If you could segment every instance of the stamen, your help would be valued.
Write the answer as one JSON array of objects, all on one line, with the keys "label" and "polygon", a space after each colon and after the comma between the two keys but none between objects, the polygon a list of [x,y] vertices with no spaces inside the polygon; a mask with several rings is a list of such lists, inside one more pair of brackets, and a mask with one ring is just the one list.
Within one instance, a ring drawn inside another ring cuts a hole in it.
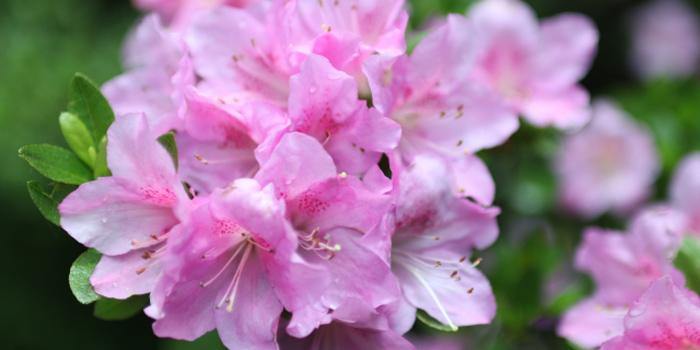
[{"label": "stamen", "polygon": [[238,248],[231,256],[229,259],[222,268],[218,271],[216,275],[208,281],[206,282],[200,282],[200,286],[203,288],[209,285],[219,277],[233,261],[235,258],[246,244],[240,244]]},{"label": "stamen", "polygon": [[227,312],[233,312],[233,305],[235,298],[237,289],[240,281],[240,277],[244,266],[247,261],[249,255],[253,245],[249,245],[246,250],[239,264],[238,268],[234,277],[235,283],[233,287],[233,292],[232,290],[230,298],[227,308],[226,307]]},{"label": "stamen", "polygon": [[468,294],[472,294],[474,290],[473,286],[472,288],[471,288],[468,290],[467,291]]}]

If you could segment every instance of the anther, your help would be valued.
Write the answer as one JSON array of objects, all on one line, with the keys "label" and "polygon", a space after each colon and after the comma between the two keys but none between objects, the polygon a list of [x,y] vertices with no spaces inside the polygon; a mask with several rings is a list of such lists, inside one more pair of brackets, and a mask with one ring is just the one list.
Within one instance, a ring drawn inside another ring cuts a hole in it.
[{"label": "anther", "polygon": [[461,112],[464,106],[463,105],[459,105],[457,108],[457,111]]},{"label": "anther", "polygon": [[461,146],[463,144],[463,140],[459,140],[457,144],[457,147]]},{"label": "anther", "polygon": [[435,241],[436,239],[436,241],[440,239],[440,237],[439,236],[435,236],[434,239]]},{"label": "anther", "polygon": [[207,160],[199,155],[200,154],[195,153],[195,158],[199,161],[206,165],[210,164],[209,163],[208,160]]},{"label": "anther", "polygon": [[464,256],[460,258],[459,261],[460,263],[465,261],[467,258],[468,257]]},{"label": "anther", "polygon": [[450,274],[450,278],[454,278],[458,273],[458,271],[453,271],[451,275]]},{"label": "anther", "polygon": [[468,295],[469,294],[473,293],[474,289],[473,287],[468,290],[467,291]]},{"label": "anther", "polygon": [[441,111],[440,114],[440,118],[444,117],[446,114],[446,112],[445,111]]},{"label": "anther", "polygon": [[475,267],[479,265],[483,259],[481,257],[477,257],[472,263],[472,267]]},{"label": "anther", "polygon": [[435,267],[439,267],[443,264],[439,261],[438,261],[435,263]]},{"label": "anther", "polygon": [[137,275],[139,275],[143,273],[146,269],[146,267],[142,268],[136,271]]}]

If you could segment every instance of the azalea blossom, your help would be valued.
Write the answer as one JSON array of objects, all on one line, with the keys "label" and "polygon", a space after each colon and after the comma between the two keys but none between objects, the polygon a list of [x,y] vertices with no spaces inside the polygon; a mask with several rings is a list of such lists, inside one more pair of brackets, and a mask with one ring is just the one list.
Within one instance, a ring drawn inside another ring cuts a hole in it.
[{"label": "azalea blossom", "polygon": [[669,276],[665,276],[651,283],[651,284],[637,301],[633,303],[624,319],[625,330],[623,335],[614,338],[602,344],[601,350],[644,350],[648,349],[669,350],[695,349],[700,347],[700,300],[694,292],[678,287]]},{"label": "azalea blossom", "polygon": [[686,156],[678,165],[673,176],[669,191],[671,203],[676,209],[680,211],[686,216],[689,230],[700,235],[700,153],[695,152]]},{"label": "azalea blossom", "polygon": [[184,97],[185,90],[194,84],[195,76],[186,47],[176,36],[164,29],[158,17],[153,14],[144,18],[127,39],[123,49],[123,65],[126,72],[105,83],[102,87],[103,93],[118,116],[130,113],[145,113],[150,123],[153,136],[157,137],[173,129],[181,128],[185,106]]},{"label": "azalea blossom", "polygon": [[398,148],[399,158],[405,163],[410,163],[417,154],[430,153],[448,160],[452,168],[455,192],[465,195],[470,195],[487,204],[492,200],[493,184],[487,169],[473,153],[485,148],[493,147],[502,143],[518,128],[517,116],[509,108],[500,95],[468,78],[478,51],[479,37],[469,20],[460,15],[449,15],[446,23],[424,38],[411,55],[394,58],[375,56],[368,59],[365,68],[373,94],[373,102],[378,110],[398,122],[402,128],[402,137]]},{"label": "azalea blossom", "polygon": [[576,253],[575,265],[579,270],[588,272],[596,283],[596,289],[593,296],[580,302],[565,313],[558,329],[559,335],[584,348],[593,348],[612,338],[623,334],[624,330],[623,319],[628,312],[631,303],[638,299],[652,281],[668,274],[677,285],[682,286],[686,283],[683,274],[672,265],[672,260],[680,245],[682,222],[679,214],[668,208],[650,208],[637,215],[633,220],[627,233],[591,228],[585,231],[582,244]]},{"label": "azalea blossom", "polygon": [[630,60],[635,73],[642,79],[649,80],[660,77],[675,78],[687,77],[696,72],[700,63],[700,21],[697,14],[693,8],[681,0],[656,0],[642,6],[634,14],[630,28],[632,47],[630,53]]},{"label": "azalea blossom", "polygon": [[596,100],[593,106],[593,118],[590,124],[581,131],[565,138],[556,159],[555,168],[559,182],[559,197],[565,208],[585,218],[594,218],[609,210],[619,214],[628,213],[648,197],[653,183],[660,169],[658,152],[650,131],[643,125],[635,121],[613,102],[608,100]]},{"label": "azalea blossom", "polygon": [[86,246],[94,248],[104,254],[93,275],[91,281],[98,293],[109,297],[122,299],[134,294],[149,293],[156,277],[160,272],[160,258],[167,245],[167,238],[187,216],[190,209],[190,201],[176,174],[173,161],[168,153],[151,135],[146,116],[133,114],[117,118],[107,132],[107,162],[113,176],[101,177],[94,181],[83,184],[60,204],[61,226],[74,238]]},{"label": "azalea blossom", "polygon": [[[498,233],[495,217],[499,214],[499,208],[487,208],[466,199],[456,197],[445,178],[450,176],[449,167],[437,157],[417,156],[412,164],[400,174],[396,216],[396,226],[391,249],[392,270],[400,282],[404,305],[395,306],[398,313],[398,319],[394,319],[394,328],[402,333],[408,331],[413,323],[416,308],[422,309],[442,323],[455,329],[459,326],[489,323],[495,314],[495,300],[488,281],[475,267],[481,259],[470,257],[472,249],[484,249],[494,242]],[[410,312],[411,317],[403,316]]]},{"label": "azalea blossom", "polygon": [[592,21],[585,16],[568,13],[545,19],[540,24],[535,14],[524,2],[517,0],[483,0],[471,6],[467,15],[473,20],[483,45],[474,69],[470,74],[472,78],[487,85],[507,98],[513,111],[522,114],[528,122],[540,127],[549,126],[560,128],[577,128],[586,123],[590,115],[588,92],[577,83],[587,72],[596,52],[598,33]]},{"label": "azalea blossom", "polygon": [[335,69],[348,73],[358,81],[360,92],[367,89],[365,79],[361,72],[362,63],[374,52],[390,57],[397,56],[405,50],[405,27],[408,16],[400,9],[404,1],[397,0],[386,6],[377,2],[320,2],[316,0],[299,0],[295,1],[275,1],[262,12],[228,7],[219,7],[196,18],[186,32],[185,39],[192,53],[195,70],[204,80],[197,86],[214,98],[219,98],[229,103],[238,103],[257,100],[265,100],[276,103],[284,110],[290,93],[289,78],[298,72],[303,61],[310,53],[326,57]]}]

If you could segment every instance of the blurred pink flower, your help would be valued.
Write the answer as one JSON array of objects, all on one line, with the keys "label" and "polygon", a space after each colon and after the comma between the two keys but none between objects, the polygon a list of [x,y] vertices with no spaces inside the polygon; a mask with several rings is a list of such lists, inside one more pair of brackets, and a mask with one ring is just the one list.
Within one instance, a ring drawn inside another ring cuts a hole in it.
[{"label": "blurred pink flower", "polygon": [[596,228],[588,228],[584,234],[583,241],[576,254],[575,263],[577,269],[589,273],[597,285],[593,296],[580,302],[565,313],[558,329],[559,335],[584,348],[592,348],[598,346],[605,341],[623,333],[623,319],[633,301],[637,300],[652,281],[668,274],[678,286],[685,285],[685,279],[682,273],[674,267],[671,260],[679,248],[681,240],[682,219],[677,212],[667,208],[654,207],[643,211],[632,220],[628,233],[604,230]]},{"label": "blurred pink flower", "polygon": [[700,152],[695,152],[686,156],[677,166],[671,183],[670,190],[671,204],[678,210],[685,214],[688,221],[688,228],[696,234],[700,235]]},{"label": "blurred pink flower", "polygon": [[601,350],[673,350],[696,349],[700,348],[700,300],[695,293],[683,288],[679,288],[669,276],[664,276],[651,284],[637,301],[633,303],[624,319],[624,334],[602,344]]},{"label": "blurred pink flower", "polygon": [[619,214],[628,213],[647,198],[660,168],[658,152],[652,136],[647,128],[630,117],[611,100],[596,100],[593,105],[593,118],[590,124],[581,131],[565,138],[555,162],[555,167],[559,182],[559,193],[560,199],[565,208],[585,218],[594,218],[610,210]]},{"label": "blurred pink flower", "polygon": [[693,8],[681,0],[657,0],[643,6],[636,12],[631,25],[632,43],[630,59],[635,72],[639,77],[647,80],[660,77],[677,78],[687,77],[696,72],[700,61],[700,22]]},{"label": "blurred pink flower", "polygon": [[484,0],[474,4],[469,10],[468,15],[474,22],[482,48],[471,76],[503,94],[508,100],[513,111],[520,113],[531,123],[539,127],[550,126],[561,128],[576,128],[586,123],[590,117],[588,92],[577,83],[586,75],[597,48],[598,33],[593,22],[585,16],[569,13],[546,19],[539,23],[535,14],[525,3],[518,0]]},{"label": "blurred pink flower", "polygon": [[248,6],[261,1],[262,0],[133,0],[134,5],[142,11],[153,12],[159,15],[167,24],[172,29],[183,29],[189,24],[194,16],[199,12],[205,11],[220,6],[228,6],[240,8],[244,8]]}]

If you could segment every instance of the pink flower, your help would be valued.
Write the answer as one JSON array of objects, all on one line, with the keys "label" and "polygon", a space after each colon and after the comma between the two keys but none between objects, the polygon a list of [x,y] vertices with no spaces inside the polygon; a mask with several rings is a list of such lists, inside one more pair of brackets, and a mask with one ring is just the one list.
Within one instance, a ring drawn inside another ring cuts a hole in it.
[{"label": "pink flower", "polygon": [[275,1],[263,11],[240,10],[228,7],[217,8],[196,18],[185,37],[192,52],[194,65],[197,72],[204,79],[199,88],[213,97],[222,99],[229,103],[236,103],[263,99],[277,104],[284,109],[290,92],[289,78],[298,72],[303,61],[310,53],[326,57],[334,68],[347,73],[359,82],[360,91],[365,90],[365,79],[361,72],[362,63],[375,51],[383,56],[396,57],[405,50],[404,34],[407,16],[400,10],[403,0],[392,0],[390,4],[375,2],[320,2],[316,0],[289,1]]},{"label": "pink flower", "polygon": [[[287,330],[294,337],[305,337],[320,325],[329,323],[336,314],[334,310],[353,304],[369,310],[393,302],[398,296],[398,287],[388,263],[372,246],[384,244],[382,241],[366,242],[364,237],[374,230],[391,206],[391,197],[373,192],[358,179],[344,173],[338,174],[332,160],[318,141],[306,135],[294,132],[283,136],[270,158],[263,163],[255,179],[263,184],[272,183],[287,206],[289,220],[296,233],[300,256],[306,261],[327,271],[318,275],[332,281],[325,290],[320,290],[321,298],[306,305],[282,303],[293,315]],[[293,299],[296,295],[290,295],[288,299]]]},{"label": "pink flower", "polygon": [[577,268],[590,274],[597,285],[593,296],[579,303],[566,312],[558,328],[559,335],[584,348],[592,348],[598,346],[605,341],[623,333],[624,329],[622,320],[632,302],[640,297],[650,282],[667,274],[679,285],[684,285],[685,281],[683,274],[674,267],[671,260],[679,248],[681,240],[681,222],[678,213],[666,208],[651,208],[639,214],[632,222],[628,233],[589,228],[584,234],[583,242],[577,251],[575,263]]},{"label": "pink flower", "polygon": [[598,33],[590,19],[576,14],[563,14],[538,22],[534,12],[524,3],[517,0],[484,0],[473,5],[467,13],[479,31],[483,46],[471,77],[502,93],[508,100],[513,111],[521,114],[531,123],[538,126],[553,126],[559,128],[575,128],[585,124],[589,117],[588,103],[589,95],[577,82],[584,77],[596,52]]},{"label": "pink flower", "polygon": [[82,185],[68,196],[59,206],[62,227],[76,240],[105,254],[96,268],[91,282],[99,294],[114,298],[125,298],[133,294],[143,294],[149,292],[160,269],[159,258],[165,248],[167,237],[188,214],[190,202],[175,172],[173,161],[165,149],[153,138],[146,119],[143,115],[126,115],[116,119],[108,131],[107,162],[113,176],[103,177]]},{"label": "pink flower", "polygon": [[446,163],[439,158],[423,156],[417,156],[412,164],[400,173],[395,229],[391,250],[392,270],[399,280],[405,305],[395,305],[398,318],[392,318],[393,328],[401,333],[408,331],[414,321],[416,308],[422,309],[439,321],[455,329],[459,326],[489,323],[495,314],[495,300],[488,281],[475,267],[480,262],[479,258],[469,261],[472,249],[484,249],[494,242],[499,232],[495,218],[501,211],[497,208],[487,208],[466,199],[455,197],[446,179],[451,175]]},{"label": "pink flower", "polygon": [[181,179],[187,183],[200,195],[210,193],[217,188],[224,188],[237,178],[252,177],[259,168],[255,152],[265,152],[265,148],[274,147],[282,133],[289,125],[289,117],[273,104],[261,101],[247,104],[239,107],[228,105],[221,101],[208,98],[195,89],[189,89],[185,95],[187,110],[184,116],[184,127],[176,135],[180,165],[178,171]]},{"label": "pink flower", "polygon": [[184,44],[174,35],[163,28],[157,16],[151,15],[144,18],[127,39],[123,52],[124,67],[128,71],[105,83],[102,88],[103,93],[118,116],[130,113],[145,113],[151,126],[152,134],[156,137],[181,126],[185,105],[183,96],[185,89],[195,83],[194,72]]},{"label": "pink flower", "polygon": [[327,282],[321,276],[317,277],[318,269],[309,266],[295,255],[296,235],[285,218],[285,203],[275,198],[275,188],[271,185],[262,187],[253,179],[240,179],[224,190],[218,190],[212,193],[210,202],[200,206],[193,212],[181,235],[170,243],[163,259],[163,273],[151,295],[151,304],[145,312],[157,320],[153,326],[155,334],[162,337],[193,340],[216,327],[225,346],[232,348],[276,349],[277,324],[283,308],[278,296],[282,290],[299,293],[299,298],[312,297],[315,290],[322,289]]},{"label": "pink flower", "polygon": [[695,152],[686,156],[680,163],[674,173],[670,188],[671,204],[685,215],[688,220],[688,229],[700,235],[700,153]]},{"label": "pink flower", "polygon": [[[358,322],[345,322],[338,320],[326,325],[321,326],[306,338],[300,339],[281,333],[279,339],[280,349],[285,350],[330,349],[346,350],[369,349],[384,349],[413,350],[417,349],[409,341],[393,331],[386,328],[386,320],[382,319],[382,315],[375,313]],[[344,315],[340,315],[341,320]]]},{"label": "pink flower", "polygon": [[171,29],[180,30],[187,27],[192,20],[193,16],[200,12],[202,12],[220,6],[228,6],[244,8],[260,1],[261,0],[133,0],[135,6],[143,11],[154,12],[166,22]]},{"label": "pink flower", "polygon": [[304,133],[313,137],[324,144],[325,148],[333,158],[337,167],[342,171],[352,174],[362,174],[378,162],[382,154],[392,152],[397,146],[401,136],[401,128],[397,123],[386,117],[373,108],[367,108],[366,101],[358,100],[358,89],[355,79],[343,72],[336,70],[326,58],[312,54],[305,58],[300,67],[300,72],[290,78],[289,112],[291,121],[290,130]]},{"label": "pink flower", "polygon": [[700,61],[700,23],[694,9],[683,1],[677,0],[656,0],[638,9],[634,16],[631,27],[632,41],[632,48],[630,54],[630,60],[637,75],[646,80],[662,77],[675,78],[680,78],[689,76],[696,72]]},{"label": "pink flower", "polygon": [[660,169],[659,158],[653,137],[645,126],[636,122],[614,103],[607,100],[597,100],[593,106],[593,120],[585,129],[565,139],[556,160],[555,166],[559,181],[559,195],[562,202],[567,209],[586,218],[594,218],[609,210],[619,213],[629,212],[646,198]]},{"label": "pink flower", "polygon": [[665,276],[651,283],[651,284],[641,296],[638,301],[634,302],[624,319],[624,334],[608,341],[602,345],[601,350],[673,350],[694,349],[700,347],[700,300],[696,294],[689,290],[679,289],[669,276]]},{"label": "pink flower", "polygon": [[373,94],[373,102],[377,109],[402,125],[402,136],[399,149],[401,160],[408,165],[417,154],[428,153],[437,155],[449,161],[455,174],[455,187],[460,193],[472,196],[487,204],[492,200],[493,184],[486,168],[473,153],[503,143],[518,127],[517,117],[509,108],[501,96],[488,88],[468,79],[478,50],[479,41],[471,22],[462,16],[450,15],[445,24],[426,37],[415,49],[410,57],[389,58],[378,55],[366,60],[365,69]]}]

